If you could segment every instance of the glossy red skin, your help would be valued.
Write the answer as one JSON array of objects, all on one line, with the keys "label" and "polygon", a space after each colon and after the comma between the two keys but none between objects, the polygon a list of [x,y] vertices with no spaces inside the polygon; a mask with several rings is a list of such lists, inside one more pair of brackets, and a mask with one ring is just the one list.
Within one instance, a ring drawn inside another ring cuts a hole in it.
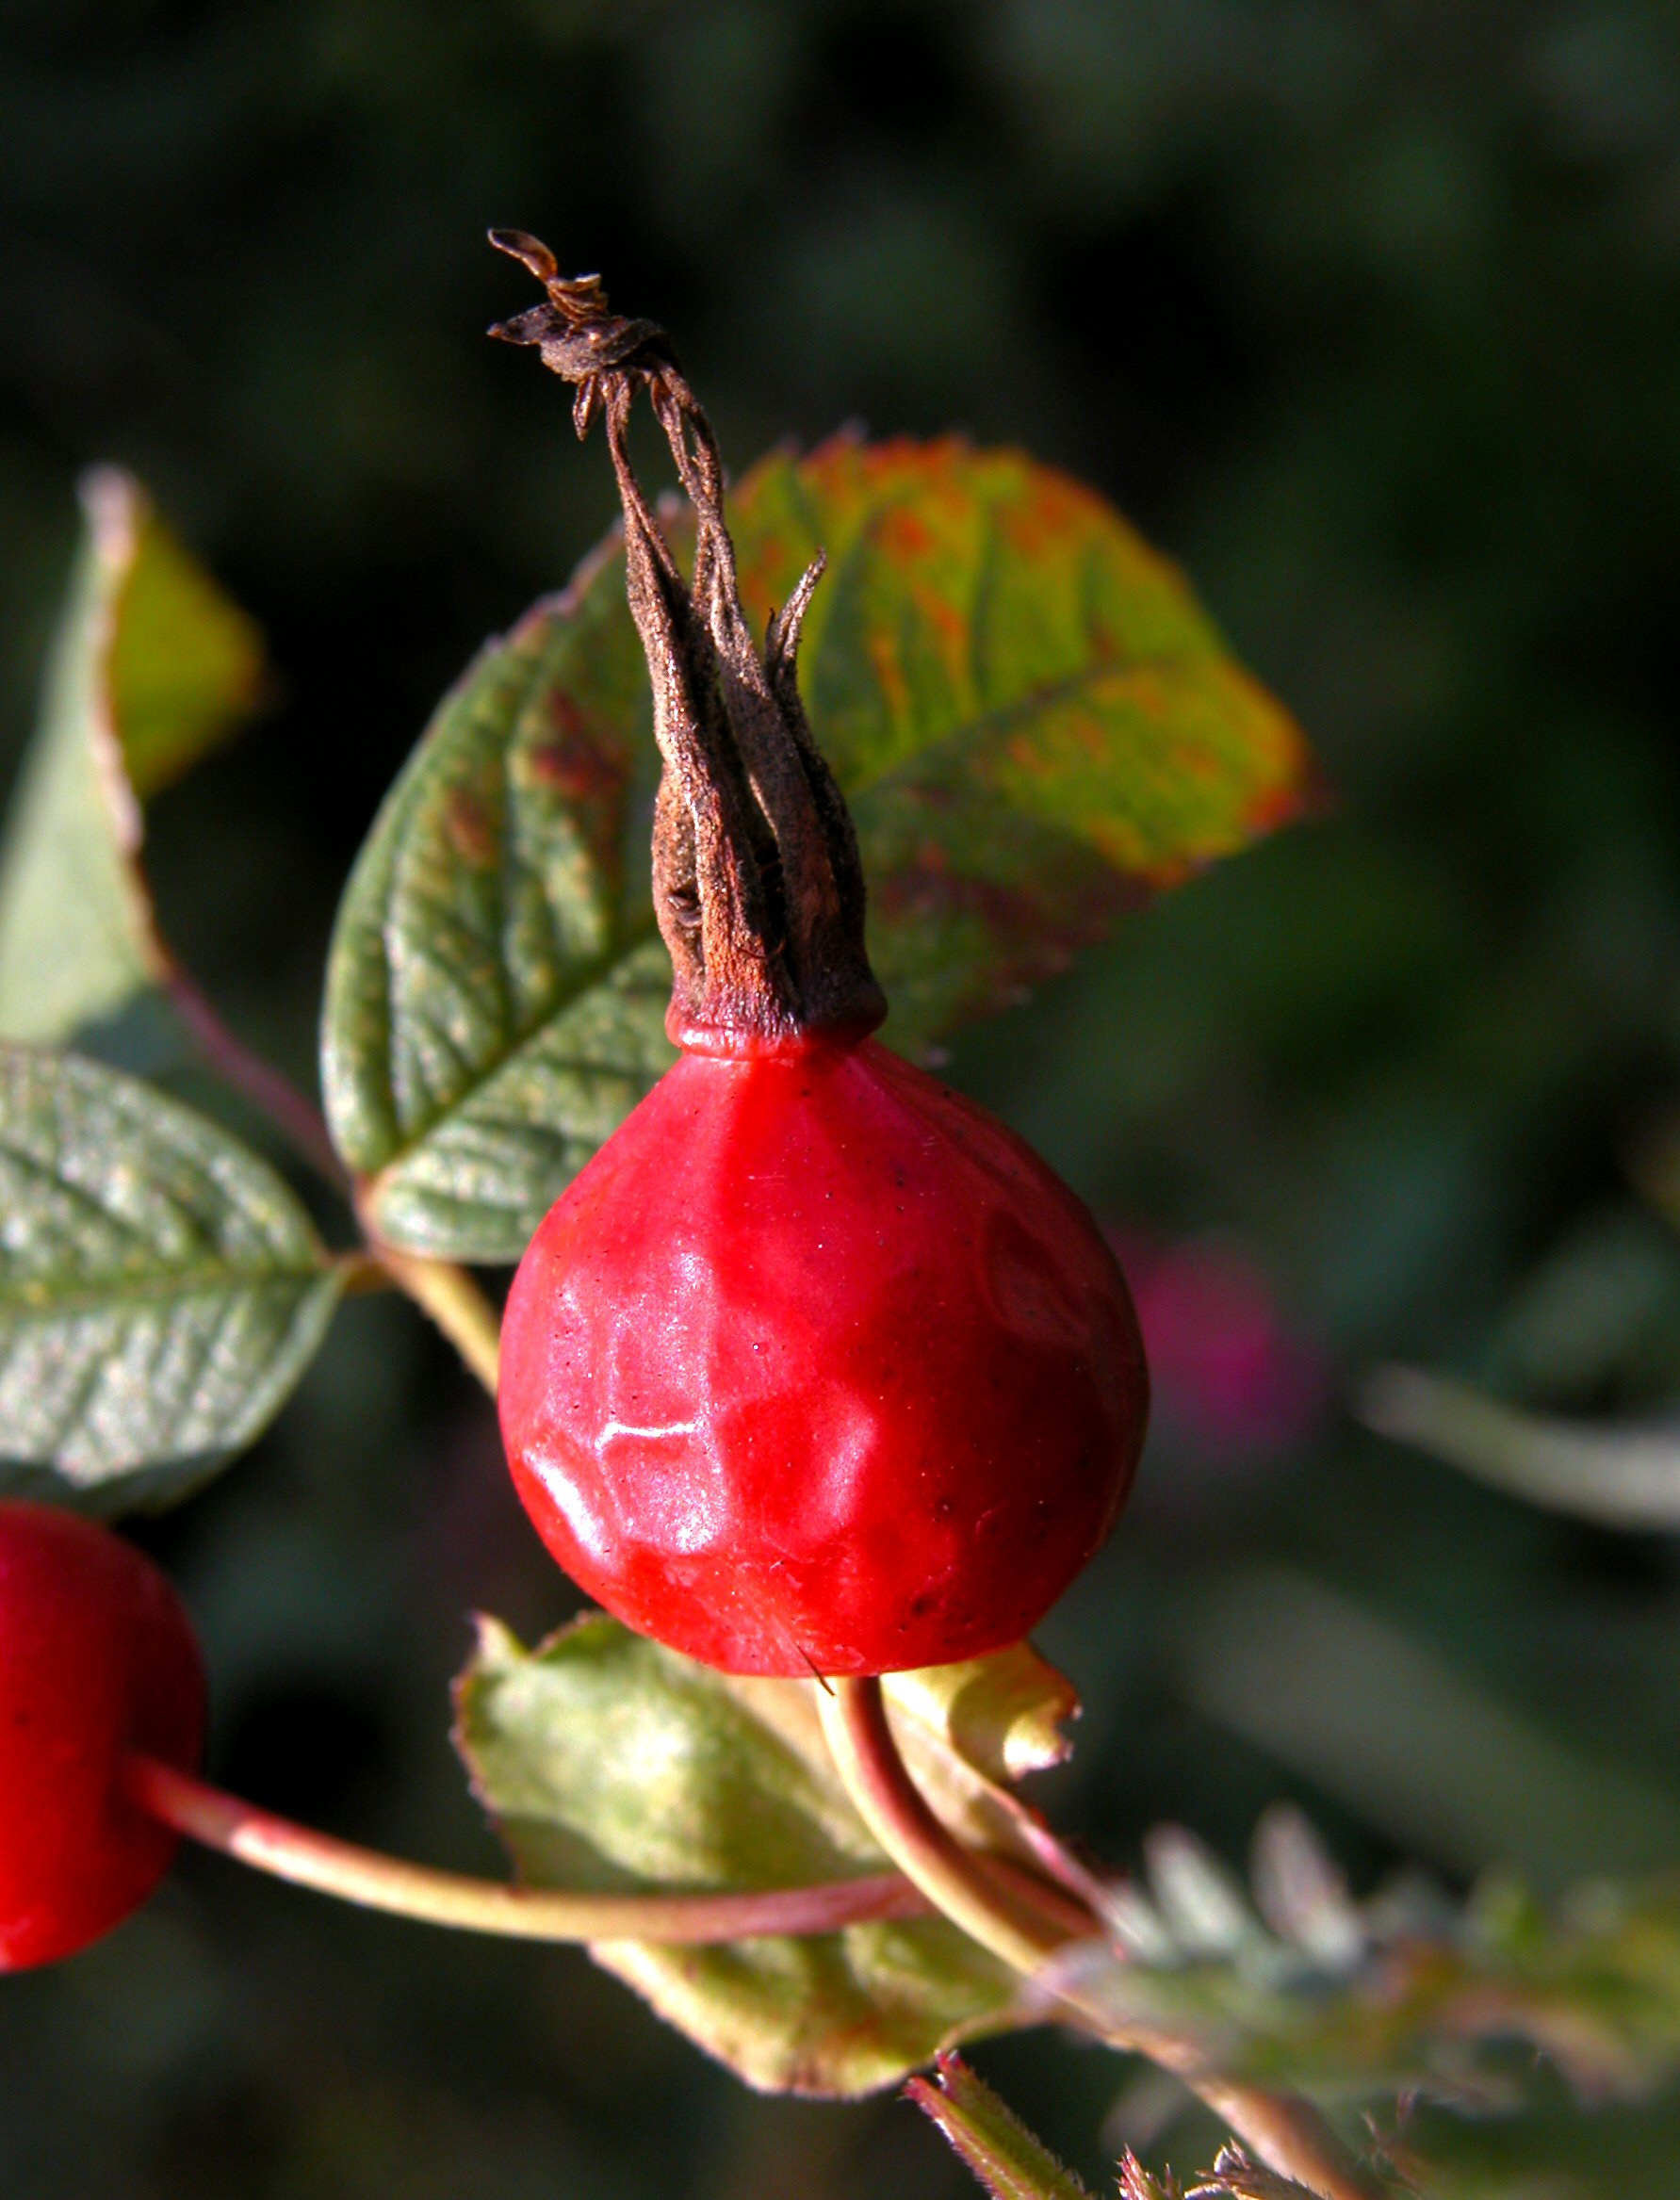
[{"label": "glossy red skin", "polygon": [[516,1488],[548,1548],[585,1590],[629,1625],[723,1670],[790,1675],[875,1672],[959,1660],[1018,1639],[1039,1619],[1103,1541],[1131,1485],[1147,1415],[1147,1377],[1129,1295],[1111,1251],[1077,1198],[1007,1128],[872,1040],[846,1048],[745,1059],[686,1053],[562,1196],[535,1235],[515,1279],[503,1327],[500,1416]]},{"label": "glossy red skin", "polygon": [[113,1928],[144,1901],[167,1867],[176,1844],[175,1834],[124,1803],[115,1791],[118,1767],[129,1749],[141,1750],[188,1770],[200,1764],[204,1696],[203,1668],[190,1622],[169,1583],[148,1559],[106,1528],[74,1515],[22,1501],[0,1501],[0,1971],[23,1969],[71,1955]]}]

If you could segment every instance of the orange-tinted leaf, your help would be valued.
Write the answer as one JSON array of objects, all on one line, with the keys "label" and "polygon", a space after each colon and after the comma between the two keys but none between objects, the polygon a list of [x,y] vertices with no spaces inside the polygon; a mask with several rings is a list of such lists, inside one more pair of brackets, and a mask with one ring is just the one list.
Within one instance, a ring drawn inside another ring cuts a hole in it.
[{"label": "orange-tinted leaf", "polygon": [[872,950],[894,1011],[889,1036],[924,1044],[965,1018],[1000,1006],[1104,933],[1117,912],[1242,846],[1301,810],[1311,783],[1311,759],[1295,721],[1231,656],[1180,574],[1093,491],[1014,450],[979,451],[958,438],[869,445],[844,434],[802,459],[776,453],[744,479],[732,505],[748,610],[762,620],[821,547],[830,562],[807,623],[801,679],[814,728],[854,805],[872,895]]}]

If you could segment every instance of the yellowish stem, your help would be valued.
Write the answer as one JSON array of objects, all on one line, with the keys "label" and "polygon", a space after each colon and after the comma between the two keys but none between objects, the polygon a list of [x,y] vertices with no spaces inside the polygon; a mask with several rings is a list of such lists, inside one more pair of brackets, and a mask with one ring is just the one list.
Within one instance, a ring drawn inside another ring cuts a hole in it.
[{"label": "yellowish stem", "polygon": [[277,1878],[367,1907],[437,1925],[530,1940],[581,1943],[619,1940],[696,1945],[766,1936],[827,1933],[852,1924],[926,1914],[925,1899],[897,1872],[788,1889],[710,1895],[624,1895],[533,1891],[412,1864],[333,1838],[260,1809],[158,1760],[135,1752],[123,1767],[122,1788],[127,1801],[177,1832]]},{"label": "yellowish stem", "polygon": [[500,1317],[493,1302],[467,1271],[454,1263],[404,1251],[383,1241],[370,1214],[365,1187],[358,1187],[356,1206],[369,1249],[395,1284],[420,1307],[453,1345],[468,1369],[494,1398],[498,1382]]},{"label": "yellowish stem", "polygon": [[1035,1915],[1019,1897],[991,1881],[977,1856],[944,1827],[911,1780],[891,1736],[879,1681],[838,1678],[818,1688],[818,1703],[828,1745],[848,1793],[881,1848],[938,1910],[1010,1967],[1032,1975],[1070,1937],[1068,1932]]},{"label": "yellowish stem", "polygon": [[[880,1683],[874,1678],[835,1678],[818,1688],[818,1701],[825,1736],[842,1782],[880,1847],[934,1906],[1011,1967],[1033,1979],[1072,1936],[1026,1905],[1019,1894],[994,1881],[980,1859],[939,1820],[909,1776],[890,1730]],[[1066,1990],[1056,1989],[1073,2015],[1118,2046],[1149,2056],[1180,2078],[1208,2104],[1269,2167],[1329,2200],[1383,2200],[1383,2193],[1313,2108],[1299,2097],[1226,2081],[1207,2072],[1195,2044],[1151,2030],[1118,2033]]]}]

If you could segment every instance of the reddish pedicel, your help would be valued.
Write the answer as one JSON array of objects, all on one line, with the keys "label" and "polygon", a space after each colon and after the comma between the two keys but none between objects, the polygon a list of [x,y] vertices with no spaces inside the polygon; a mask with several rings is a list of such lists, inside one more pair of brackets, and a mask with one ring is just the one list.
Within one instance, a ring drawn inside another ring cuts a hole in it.
[{"label": "reddish pedicel", "polygon": [[122,1761],[132,1749],[187,1769],[197,1769],[201,1751],[204,1689],[201,1660],[189,1621],[168,1581],[149,1560],[112,1533],[80,1517],[27,1502],[0,1501],[0,1971],[26,1968],[72,1954],[120,1923],[146,1899],[170,1863],[177,1836],[123,1802],[116,1787]]},{"label": "reddish pedicel", "polygon": [[1077,1198],[1008,1129],[873,1041],[741,1057],[687,1052],[564,1193],[537,1232],[516,1277],[504,1323],[500,1411],[515,1484],[549,1550],[590,1594],[631,1626],[726,1671],[868,1673],[958,1660],[1015,1640],[1038,1620],[1101,1544],[1130,1488],[1145,1425],[1148,1383],[1131,1302],[1113,1255]]}]

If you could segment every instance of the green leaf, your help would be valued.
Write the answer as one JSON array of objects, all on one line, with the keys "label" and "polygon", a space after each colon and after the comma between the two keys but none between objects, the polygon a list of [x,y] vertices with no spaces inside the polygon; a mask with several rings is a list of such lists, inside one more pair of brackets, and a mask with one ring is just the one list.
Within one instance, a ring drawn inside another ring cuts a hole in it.
[{"label": "green leaf", "polygon": [[906,2095],[925,2112],[993,2200],[1091,2200],[1087,2189],[1060,2163],[990,2088],[953,2053],[939,2056],[934,2078],[914,2077],[905,2087]]},{"label": "green leaf", "polygon": [[[744,479],[731,503],[746,605],[761,623],[820,546],[831,562],[807,623],[802,678],[813,724],[853,802],[872,892],[871,948],[894,1006],[887,1037],[915,1052],[964,1019],[1003,1005],[1105,932],[1116,913],[1297,814],[1308,797],[1309,764],[1301,735],[1284,711],[1232,660],[1178,574],[1092,492],[1013,451],[977,452],[958,439],[870,447],[842,435],[805,458],[775,454]],[[646,676],[623,595],[622,556],[610,542],[571,585],[483,654],[439,712],[378,820],[343,903],[329,971],[323,1076],[334,1133],[388,1236],[412,1249],[463,1260],[516,1260],[553,1198],[672,1058],[661,1035],[669,975],[649,906],[646,843],[656,767]]]},{"label": "green leaf", "polygon": [[386,801],[344,897],[329,967],[322,1080],[334,1135],[353,1168],[379,1173],[372,1202],[381,1230],[406,1247],[483,1261],[516,1259],[553,1198],[674,1057],[662,1032],[670,970],[652,921],[645,840],[656,768],[641,646],[622,601],[620,568],[586,567],[567,595],[538,605],[506,640],[489,644],[445,704]]},{"label": "green leaf", "polygon": [[[1063,2166],[983,2080],[954,2054],[939,2055],[934,2078],[913,2077],[904,2091],[930,2118],[993,2200],[1092,2200],[1085,2185]],[[1211,2176],[1183,2192],[1171,2176],[1156,2178],[1128,2149],[1118,2164],[1120,2200],[1314,2200],[1307,2189],[1251,2161],[1240,2147],[1222,2146]]]},{"label": "green leaf", "polygon": [[0,1035],[48,1045],[116,1012],[164,977],[167,964],[138,861],[144,827],[139,804],[227,734],[258,698],[262,658],[254,628],[199,571],[157,520],[139,484],[122,473],[102,469],[82,484],[86,530],[67,608],[48,671],[41,724],[24,767],[0,857]]},{"label": "green leaf", "polygon": [[1680,1529],[1680,1425],[1672,1418],[1662,1424],[1621,1426],[1574,1422],[1515,1409],[1461,1383],[1402,1366],[1385,1366],[1369,1374],[1356,1401],[1361,1417],[1377,1432],[1411,1445],[1539,1507],[1623,1529]]},{"label": "green leaf", "polygon": [[[817,1726],[777,1715],[814,1683],[737,1683],[633,1634],[605,1616],[589,1616],[530,1653],[495,1622],[482,1621],[477,1653],[457,1686],[457,1746],[528,1883],[633,1890],[747,1891],[878,1872],[885,1864],[833,1773]],[[759,2089],[852,2096],[896,2082],[950,2040],[999,2019],[1015,1991],[1012,1977],[943,1918],[856,1926],[837,1934],[689,1948],[622,1943],[595,1947],[595,1958],[641,1992],[661,2014]]]},{"label": "green leaf", "polygon": [[331,1262],[292,1194],[269,1165],[207,1119],[133,1079],[84,1059],[0,1045],[0,1490],[52,1495],[102,1512],[171,1502],[260,1432],[292,1389],[325,1331],[339,1288]]}]

